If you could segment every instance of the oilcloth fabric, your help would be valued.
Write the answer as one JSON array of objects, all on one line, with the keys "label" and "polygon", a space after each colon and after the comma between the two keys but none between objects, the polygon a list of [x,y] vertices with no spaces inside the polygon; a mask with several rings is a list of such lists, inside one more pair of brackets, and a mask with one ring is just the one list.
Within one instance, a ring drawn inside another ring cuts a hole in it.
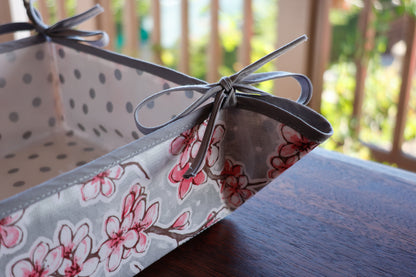
[{"label": "oilcloth fabric", "polygon": [[[31,23],[0,27],[0,33],[30,28],[38,32],[30,38],[0,44],[0,156],[2,182],[0,192],[0,276],[133,276],[166,254],[231,213],[332,134],[331,125],[319,114],[305,106],[312,94],[312,86],[306,76],[286,72],[254,73],[261,66],[303,41],[305,37],[297,39],[233,75],[222,79],[218,83],[210,84],[169,69],[106,51],[95,47],[105,42],[106,36],[102,34],[98,41],[85,42],[85,32],[72,30],[73,26],[95,14],[99,8],[49,27],[42,22],[31,1],[25,1]],[[301,92],[298,102],[276,97],[259,90],[251,85],[265,80],[292,77],[300,83]]]}]

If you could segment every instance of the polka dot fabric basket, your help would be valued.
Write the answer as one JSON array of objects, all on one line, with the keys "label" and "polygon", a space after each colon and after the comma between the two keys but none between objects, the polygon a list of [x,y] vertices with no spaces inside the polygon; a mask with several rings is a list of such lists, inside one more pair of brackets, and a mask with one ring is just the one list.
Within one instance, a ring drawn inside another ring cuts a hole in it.
[{"label": "polka dot fabric basket", "polygon": [[[332,134],[332,127],[323,117],[305,106],[311,95],[311,84],[305,76],[286,72],[254,73],[260,67],[304,40],[300,37],[235,74],[210,84],[169,69],[100,49],[107,39],[104,33],[75,30],[74,26],[100,12],[101,8],[97,6],[82,14],[62,21],[52,26],[46,26],[30,1],[24,1],[31,23],[12,23],[0,26],[0,34],[22,30],[36,30],[31,37],[0,44],[0,171],[1,176],[0,199],[0,276],[133,276],[167,253],[229,214]],[[258,90],[253,84],[276,78],[293,78],[300,83],[301,91],[298,101],[279,98]]]}]

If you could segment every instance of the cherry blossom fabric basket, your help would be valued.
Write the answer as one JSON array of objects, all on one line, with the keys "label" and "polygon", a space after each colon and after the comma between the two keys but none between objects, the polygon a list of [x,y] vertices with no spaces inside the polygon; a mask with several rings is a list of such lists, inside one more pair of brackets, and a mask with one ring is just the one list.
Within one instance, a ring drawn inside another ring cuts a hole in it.
[{"label": "cherry blossom fabric basket", "polygon": [[[241,71],[212,85],[163,67],[96,48],[107,39],[104,33],[76,31],[73,26],[99,12],[99,7],[50,27],[43,24],[31,1],[24,1],[32,23],[12,23],[0,27],[0,33],[35,29],[36,34],[27,38],[0,44],[0,169],[1,175],[0,208],[0,276],[133,276],[167,253],[229,214],[332,134],[332,128],[324,118],[304,105],[310,99],[311,87],[306,76],[284,72],[252,73],[261,66],[294,45],[286,46]],[[251,85],[265,80],[285,77],[294,77],[303,89],[297,102],[265,94]],[[89,35],[98,35],[99,39],[87,40]]]}]

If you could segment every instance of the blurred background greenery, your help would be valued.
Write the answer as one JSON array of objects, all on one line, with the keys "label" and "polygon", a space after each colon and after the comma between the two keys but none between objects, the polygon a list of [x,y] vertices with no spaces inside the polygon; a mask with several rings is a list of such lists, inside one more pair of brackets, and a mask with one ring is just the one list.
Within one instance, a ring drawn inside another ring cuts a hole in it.
[{"label": "blurred background greenery", "polygon": [[[368,62],[367,76],[365,84],[365,94],[359,134],[354,133],[354,129],[351,123],[356,75],[356,69],[355,60],[358,54],[357,47],[361,43],[358,25],[359,14],[363,5],[351,5],[349,10],[332,10],[330,14],[330,20],[332,27],[332,41],[330,62],[324,76],[324,89],[322,97],[322,113],[333,123],[335,131],[334,136],[323,146],[329,149],[351,154],[366,159],[371,159],[369,149],[362,144],[372,144],[384,149],[389,149],[393,140],[393,135],[401,82],[402,59],[406,50],[406,45],[402,39],[405,34],[402,22],[405,15],[416,16],[416,0],[398,1],[384,0],[376,1],[373,8],[374,18],[372,25],[375,31],[374,47],[366,55]],[[405,131],[403,150],[408,154],[416,156],[416,79],[413,78],[413,82]]]}]

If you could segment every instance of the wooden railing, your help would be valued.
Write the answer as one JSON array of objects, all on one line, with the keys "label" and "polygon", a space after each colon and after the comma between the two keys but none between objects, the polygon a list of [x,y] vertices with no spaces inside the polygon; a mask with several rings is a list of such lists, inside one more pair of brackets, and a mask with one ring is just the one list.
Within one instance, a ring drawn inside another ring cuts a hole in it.
[{"label": "wooden railing", "polygon": [[[416,124],[416,122],[407,122],[407,117],[412,86],[412,81],[414,76],[416,63],[416,19],[408,15],[405,21],[407,26],[405,26],[406,32],[405,41],[407,49],[401,67],[401,83],[397,108],[397,112],[390,150],[386,150],[373,144],[365,144],[371,151],[372,155],[376,160],[395,164],[403,168],[416,172],[416,153],[410,155],[403,152],[402,148],[404,141],[405,124]],[[356,67],[356,84],[354,96],[353,117],[355,132],[358,137],[360,129],[360,120],[362,116],[365,91],[365,84],[368,68],[368,61],[365,57],[366,53],[374,47],[375,32],[374,27],[374,0],[364,0],[364,7],[361,12],[359,20],[359,27],[362,41],[364,41],[364,49],[355,61]]]},{"label": "wooden railing", "polygon": [[[308,43],[280,57],[276,64],[278,69],[303,73],[310,77],[314,86],[314,95],[310,103],[311,108],[319,111],[321,106],[321,99],[323,88],[323,74],[326,69],[329,59],[331,35],[331,26],[329,20],[329,13],[331,8],[343,6],[344,0],[275,0],[278,7],[278,14],[275,28],[277,35],[276,47],[281,45],[306,32],[310,39]],[[402,83],[397,118],[391,152],[382,151],[371,145],[368,146],[377,160],[394,163],[404,168],[416,171],[416,158],[403,154],[401,149],[411,88],[411,82],[416,62],[415,21],[413,17],[409,22],[411,26],[407,39],[408,50],[405,58],[402,73]],[[207,71],[206,80],[210,82],[216,81],[220,78],[219,68],[222,63],[222,56],[220,42],[219,13],[221,4],[219,0],[209,0],[210,34],[206,62]],[[139,16],[144,16],[136,12],[139,1],[133,0],[124,0],[122,11],[122,19],[124,43],[121,52],[127,55],[141,58],[144,52],[141,45],[139,29]],[[105,12],[94,20],[84,23],[81,27],[85,29],[100,29],[105,31],[109,34],[111,41],[115,41],[116,35],[116,25],[113,12],[113,0],[76,0],[76,12],[82,12],[97,3],[104,7]],[[252,6],[254,0],[242,0],[242,40],[238,50],[238,64],[242,66],[249,64],[251,60],[254,14]],[[178,70],[191,75],[190,68],[190,33],[189,10],[190,0],[180,0],[180,32]],[[156,0],[149,0],[152,21],[151,40],[151,58],[153,62],[162,64],[161,52],[162,26],[161,3]],[[353,118],[356,122],[360,122],[364,92],[364,85],[366,77],[367,65],[362,58],[356,61],[356,85]],[[50,23],[52,14],[56,20],[69,16],[66,0],[55,0],[53,6],[47,6],[52,1],[38,0],[37,4],[45,22]],[[372,8],[373,0],[364,0],[365,5],[361,13],[360,26],[364,39],[368,41],[365,47],[372,47],[371,41],[374,35],[371,28]],[[289,92],[297,90],[296,84],[289,82],[279,81],[279,85],[274,85],[274,93],[291,98],[297,98]],[[17,0],[0,0],[3,8],[0,12],[1,24],[10,20],[10,16],[7,12],[8,2]],[[106,47],[110,50],[116,50],[113,43]],[[360,125],[354,126],[359,131]]]}]

